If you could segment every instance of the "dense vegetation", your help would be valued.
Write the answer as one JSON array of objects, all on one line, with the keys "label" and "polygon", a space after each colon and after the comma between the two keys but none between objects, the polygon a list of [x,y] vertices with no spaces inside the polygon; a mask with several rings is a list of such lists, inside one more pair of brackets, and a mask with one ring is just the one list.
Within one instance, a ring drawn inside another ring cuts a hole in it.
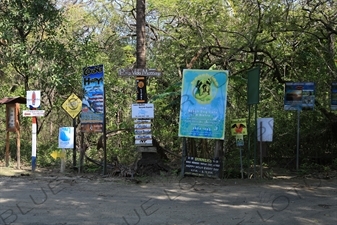
[{"label": "dense vegetation", "polygon": [[[179,162],[182,149],[182,140],[178,136],[179,109],[182,72],[184,68],[205,69],[213,68],[230,71],[229,79],[225,147],[225,169],[228,175],[239,168],[239,152],[235,144],[235,137],[231,136],[229,130],[230,120],[238,118],[248,118],[247,93],[247,71],[257,66],[261,67],[260,102],[257,106],[257,117],[273,117],[275,121],[273,142],[267,144],[268,156],[265,161],[268,165],[294,168],[296,151],[297,112],[283,110],[284,83],[289,81],[300,82],[316,82],[316,100],[314,110],[300,112],[300,142],[301,168],[337,169],[337,116],[330,108],[330,85],[337,79],[336,55],[337,7],[332,0],[307,0],[299,1],[277,0],[188,0],[147,0],[146,5],[146,67],[163,71],[163,77],[149,78],[147,83],[148,101],[155,103],[155,118],[153,122],[153,135],[161,146],[176,154],[168,154],[169,160]],[[107,130],[133,129],[133,121],[130,116],[131,104],[136,101],[135,79],[131,77],[118,77],[118,69],[132,67],[136,61],[136,1],[120,0],[1,0],[0,5],[0,66],[1,87],[0,98],[18,96],[25,97],[28,90],[42,90],[42,107],[47,114],[38,120],[38,163],[42,166],[53,163],[50,153],[57,149],[58,127],[72,126],[72,120],[60,106],[72,92],[82,98],[81,73],[84,66],[104,64],[107,107]],[[124,163],[134,162],[136,155],[132,132],[123,132],[107,139],[108,160],[118,157]],[[29,162],[31,151],[31,118],[21,117],[21,152],[23,161]],[[212,158],[214,141],[194,140],[199,156]],[[89,147],[88,154],[94,158],[102,157],[102,150],[96,150],[97,134],[87,133],[84,140]],[[3,137],[0,143],[1,149],[5,149],[5,107],[1,106],[0,130]],[[245,168],[252,164],[253,152],[248,152],[246,137],[244,154]],[[14,134],[11,134],[11,159],[15,160],[16,150]],[[0,150],[0,160],[4,160],[4,150]],[[254,137],[254,126],[249,134]]]}]

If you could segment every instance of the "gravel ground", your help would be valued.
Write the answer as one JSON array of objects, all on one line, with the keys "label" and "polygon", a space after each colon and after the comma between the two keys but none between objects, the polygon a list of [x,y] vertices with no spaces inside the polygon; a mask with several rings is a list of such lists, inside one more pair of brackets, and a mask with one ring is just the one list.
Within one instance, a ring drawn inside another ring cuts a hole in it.
[{"label": "gravel ground", "polygon": [[301,178],[264,180],[236,179],[219,180],[206,178],[187,177],[183,178],[162,176],[147,178],[138,178],[137,182],[129,179],[112,177],[104,178],[98,176],[86,174],[82,175],[74,174],[40,173],[28,174],[20,171],[14,174],[4,173],[4,169],[0,167],[0,225],[43,225],[47,224],[82,225],[100,224],[107,225],[119,224],[124,225],[173,225],[218,224],[229,225],[260,224],[311,225],[337,225],[337,178],[327,179]]}]

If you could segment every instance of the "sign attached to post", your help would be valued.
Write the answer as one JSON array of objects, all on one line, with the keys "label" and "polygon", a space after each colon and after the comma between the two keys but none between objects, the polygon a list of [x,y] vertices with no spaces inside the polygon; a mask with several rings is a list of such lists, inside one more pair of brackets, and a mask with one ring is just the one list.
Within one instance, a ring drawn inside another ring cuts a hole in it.
[{"label": "sign attached to post", "polygon": [[26,102],[28,103],[26,103],[28,108],[38,108],[40,106],[41,102],[41,91],[37,90],[32,90],[34,91],[27,91],[26,94]]},{"label": "sign attached to post", "polygon": [[134,69],[120,69],[118,72],[119,76],[161,76],[162,74],[162,72],[155,69],[145,69],[147,68],[142,69],[136,68],[132,68]]},{"label": "sign attached to post", "polygon": [[154,118],[154,104],[149,103],[147,104],[132,104],[132,118],[137,119],[150,119]]},{"label": "sign attached to post", "polygon": [[74,127],[63,127],[59,128],[59,138],[58,142],[59,144],[59,148],[63,148],[65,149],[70,148],[71,150],[74,146]]},{"label": "sign attached to post", "polygon": [[62,105],[62,107],[73,119],[79,114],[82,109],[82,100],[73,93],[65,100],[65,101]]},{"label": "sign attached to post", "polygon": [[257,135],[258,141],[267,142],[272,142],[273,137],[273,133],[274,119],[272,118],[258,118],[257,123]]},{"label": "sign attached to post", "polygon": [[40,117],[44,116],[45,112],[45,110],[23,110],[23,117]]}]

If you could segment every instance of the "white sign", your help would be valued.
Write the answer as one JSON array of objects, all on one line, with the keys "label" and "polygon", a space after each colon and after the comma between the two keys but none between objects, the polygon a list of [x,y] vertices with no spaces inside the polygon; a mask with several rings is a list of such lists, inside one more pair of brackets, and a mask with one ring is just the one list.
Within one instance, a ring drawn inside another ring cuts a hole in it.
[{"label": "white sign", "polygon": [[151,128],[151,124],[150,123],[148,124],[135,124],[134,127],[136,129],[150,129]]},{"label": "white sign", "polygon": [[135,129],[135,134],[138,135],[151,134],[151,129]]},{"label": "white sign", "polygon": [[152,139],[135,139],[135,145],[142,146],[152,146]]},{"label": "white sign", "polygon": [[38,108],[40,106],[41,100],[41,92],[38,90],[35,90],[31,91],[27,91],[26,94],[26,103],[27,107],[31,109],[32,108]]},{"label": "white sign", "polygon": [[132,118],[133,118],[142,119],[140,118],[149,119],[154,118],[154,104],[150,103],[145,103],[147,104],[132,104]]},{"label": "white sign", "polygon": [[261,133],[262,135],[262,142],[272,142],[273,137],[273,133],[274,119],[272,118],[258,118],[257,123],[257,135],[258,141],[261,141]]},{"label": "white sign", "polygon": [[74,128],[72,127],[62,127],[60,128],[59,129],[59,138],[58,142],[59,144],[59,148],[65,148],[63,149],[69,148],[73,148],[74,146]]},{"label": "white sign", "polygon": [[40,117],[44,116],[45,112],[45,110],[23,110],[23,117]]}]

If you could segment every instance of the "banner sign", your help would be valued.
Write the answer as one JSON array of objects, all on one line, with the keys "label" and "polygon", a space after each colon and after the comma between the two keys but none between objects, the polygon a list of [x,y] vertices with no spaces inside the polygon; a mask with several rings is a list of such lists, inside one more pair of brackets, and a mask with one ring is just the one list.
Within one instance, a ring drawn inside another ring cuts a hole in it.
[{"label": "banner sign", "polygon": [[272,142],[273,137],[273,133],[274,119],[272,118],[258,118],[257,123],[257,135],[258,141],[267,142]]},{"label": "banner sign", "polygon": [[332,83],[331,86],[331,110],[337,110],[337,83]]},{"label": "banner sign", "polygon": [[312,82],[289,82],[285,84],[284,110],[313,110],[315,102],[315,84]]},{"label": "banner sign", "polygon": [[82,108],[80,117],[81,121],[81,128],[82,132],[103,132],[104,114],[104,106],[105,108],[104,99],[104,69],[102,64],[97,66],[87,67],[83,69],[82,84],[83,90],[84,90],[82,102]]},{"label": "banner sign", "polygon": [[214,177],[219,178],[220,174],[220,160],[207,159],[203,158],[190,157],[186,157],[185,163],[184,174],[186,175],[203,176]]},{"label": "banner sign", "polygon": [[58,143],[59,148],[63,148],[65,149],[67,148],[72,149],[74,146],[74,127],[62,127],[60,128],[59,129],[59,138]]},{"label": "banner sign", "polygon": [[228,77],[228,71],[216,70],[198,70],[184,69],[183,74],[181,97],[179,129],[179,136],[182,137],[206,138],[213,139],[224,139],[226,110]]}]

